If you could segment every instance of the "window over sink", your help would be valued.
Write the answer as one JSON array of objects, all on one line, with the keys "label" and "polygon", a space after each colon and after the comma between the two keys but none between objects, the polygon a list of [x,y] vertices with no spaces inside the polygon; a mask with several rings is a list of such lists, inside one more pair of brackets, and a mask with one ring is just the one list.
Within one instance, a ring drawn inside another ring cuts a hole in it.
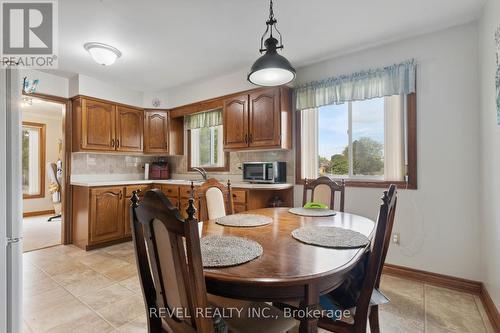
[{"label": "window over sink", "polygon": [[185,129],[187,130],[188,144],[188,171],[192,171],[193,167],[201,167],[208,171],[229,171],[229,155],[223,151],[223,136],[222,109],[219,109],[210,111],[198,113],[185,117]]}]

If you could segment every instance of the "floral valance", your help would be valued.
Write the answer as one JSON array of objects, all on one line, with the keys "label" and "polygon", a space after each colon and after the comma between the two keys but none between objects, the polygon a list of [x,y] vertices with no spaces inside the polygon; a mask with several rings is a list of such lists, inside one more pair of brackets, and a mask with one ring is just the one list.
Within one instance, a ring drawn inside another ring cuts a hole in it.
[{"label": "floral valance", "polygon": [[197,128],[217,126],[222,124],[222,112],[221,108],[216,110],[198,113],[185,117],[185,129],[193,129]]},{"label": "floral valance", "polygon": [[309,109],[331,104],[339,104],[350,101],[361,100],[386,96],[409,94],[416,91],[416,63],[413,59],[402,63],[378,69],[372,69],[348,75],[344,75],[330,78],[319,81],[314,81],[298,87],[294,90],[296,106],[297,110]]}]

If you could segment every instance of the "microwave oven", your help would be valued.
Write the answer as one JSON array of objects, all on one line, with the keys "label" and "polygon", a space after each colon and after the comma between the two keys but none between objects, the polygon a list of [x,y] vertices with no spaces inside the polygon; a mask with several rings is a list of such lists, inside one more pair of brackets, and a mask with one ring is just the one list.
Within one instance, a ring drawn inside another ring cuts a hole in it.
[{"label": "microwave oven", "polygon": [[243,180],[248,182],[257,183],[286,183],[286,162],[243,162]]}]

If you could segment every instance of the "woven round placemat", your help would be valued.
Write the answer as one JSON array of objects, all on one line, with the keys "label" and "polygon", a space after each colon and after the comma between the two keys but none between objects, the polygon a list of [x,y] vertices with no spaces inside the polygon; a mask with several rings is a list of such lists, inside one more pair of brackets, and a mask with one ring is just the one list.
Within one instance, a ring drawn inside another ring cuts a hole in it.
[{"label": "woven round placemat", "polygon": [[269,224],[274,220],[266,216],[254,214],[232,214],[234,215],[229,215],[219,218],[215,220],[216,223],[224,226],[239,227],[252,227],[261,226]]},{"label": "woven round placemat", "polygon": [[217,235],[205,236],[200,240],[203,265],[205,267],[224,267],[233,266],[245,263],[254,259],[262,255],[263,249],[261,245],[254,241],[240,237]]},{"label": "woven round placemat", "polygon": [[327,209],[307,208],[297,207],[295,208],[291,208],[290,207],[289,212],[296,215],[305,216],[319,217],[332,216],[336,214],[337,213],[333,210]]},{"label": "woven round placemat", "polygon": [[335,227],[313,226],[308,227],[304,227],[293,230],[292,235],[295,239],[308,244],[332,248],[357,248],[366,246],[370,242],[368,238],[362,234],[353,230]]}]

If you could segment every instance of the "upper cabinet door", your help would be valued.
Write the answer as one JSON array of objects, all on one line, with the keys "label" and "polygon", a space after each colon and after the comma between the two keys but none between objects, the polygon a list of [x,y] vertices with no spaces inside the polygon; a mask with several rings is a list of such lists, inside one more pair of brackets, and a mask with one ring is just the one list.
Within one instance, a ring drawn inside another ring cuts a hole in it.
[{"label": "upper cabinet door", "polygon": [[248,147],[248,95],[245,94],[225,100],[224,102],[223,117],[224,143],[224,149],[244,148]]},{"label": "upper cabinet door", "polygon": [[83,149],[100,150],[115,150],[115,107],[111,104],[97,101],[82,99],[81,132],[81,145]]},{"label": "upper cabinet door", "polygon": [[117,151],[132,152],[142,152],[143,148],[143,111],[135,109],[118,106],[116,108],[116,135],[115,146]]},{"label": "upper cabinet door", "polygon": [[164,111],[145,111],[144,131],[145,129],[144,138],[145,136],[144,143],[145,144],[144,151],[147,153],[169,153],[169,134],[168,113]]},{"label": "upper cabinet door", "polygon": [[279,88],[271,88],[250,94],[249,127],[249,147],[261,147],[280,146],[281,142],[280,102]]}]

